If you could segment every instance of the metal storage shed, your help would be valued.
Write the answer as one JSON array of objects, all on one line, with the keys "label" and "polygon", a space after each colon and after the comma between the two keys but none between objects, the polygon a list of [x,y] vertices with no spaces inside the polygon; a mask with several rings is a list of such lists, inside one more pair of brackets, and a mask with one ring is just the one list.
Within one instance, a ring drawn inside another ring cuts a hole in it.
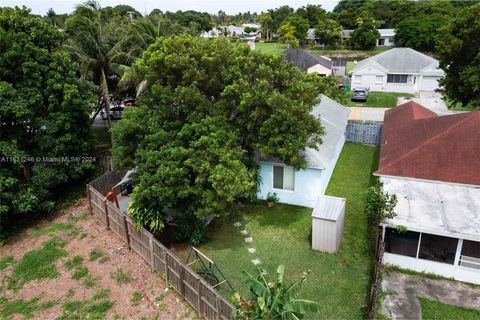
[{"label": "metal storage shed", "polygon": [[339,248],[343,233],[344,225],[345,207],[346,201],[344,198],[340,198],[328,196],[320,196],[317,201],[312,214],[312,249],[324,252],[335,253]]}]

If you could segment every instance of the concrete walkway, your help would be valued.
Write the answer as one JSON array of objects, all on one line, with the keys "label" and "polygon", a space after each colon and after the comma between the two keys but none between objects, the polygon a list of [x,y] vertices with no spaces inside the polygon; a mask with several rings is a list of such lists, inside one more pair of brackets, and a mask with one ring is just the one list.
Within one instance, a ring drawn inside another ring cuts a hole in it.
[{"label": "concrete walkway", "polygon": [[421,319],[421,307],[417,296],[439,301],[445,304],[460,306],[473,309],[480,309],[480,287],[473,288],[463,283],[445,280],[433,280],[401,273],[392,272],[384,275],[382,286],[383,291],[387,294],[382,303],[382,313],[392,319]]},{"label": "concrete walkway", "polygon": [[350,115],[349,120],[372,121],[378,121],[383,122],[384,118],[384,112],[390,108],[383,108],[361,107],[350,107],[348,108],[352,111]]}]

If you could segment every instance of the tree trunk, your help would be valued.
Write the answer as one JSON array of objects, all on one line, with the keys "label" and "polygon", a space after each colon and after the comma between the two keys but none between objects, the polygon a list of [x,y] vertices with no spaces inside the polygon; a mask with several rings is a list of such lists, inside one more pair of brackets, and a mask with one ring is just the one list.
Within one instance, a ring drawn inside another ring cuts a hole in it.
[{"label": "tree trunk", "polygon": [[111,127],[112,125],[110,115],[110,100],[108,86],[105,71],[102,67],[101,72],[101,84],[100,86],[101,94],[103,98],[105,105],[106,112],[107,116],[108,126]]}]

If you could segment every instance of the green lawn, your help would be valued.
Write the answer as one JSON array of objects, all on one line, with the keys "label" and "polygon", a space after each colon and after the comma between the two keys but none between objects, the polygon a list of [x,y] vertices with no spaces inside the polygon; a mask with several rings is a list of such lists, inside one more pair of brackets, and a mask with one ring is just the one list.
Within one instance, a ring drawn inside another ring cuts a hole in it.
[{"label": "green lawn", "polygon": [[[339,252],[335,254],[327,254],[311,250],[310,241],[312,209],[296,206],[278,204],[270,209],[262,202],[237,210],[238,218],[226,221],[212,231],[212,241],[205,245],[200,246],[200,250],[215,261],[238,292],[246,294],[246,290],[241,279],[241,271],[256,272],[251,260],[258,257],[262,262],[261,267],[268,271],[268,275],[273,275],[278,264],[285,264],[287,279],[296,279],[306,270],[312,270],[301,297],[319,302],[323,308],[321,314],[314,316],[322,318],[353,319],[365,318],[365,311],[368,299],[373,262],[372,240],[369,236],[367,221],[363,211],[368,186],[373,182],[372,171],[376,168],[378,156],[377,149],[369,146],[346,143],[328,187],[327,194],[347,198],[347,204],[344,235]],[[252,244],[245,243],[239,229],[235,228],[232,223],[239,220],[254,239]],[[186,259],[187,246],[174,246],[174,249],[181,258]],[[246,250],[250,246],[257,248],[257,254],[251,254]]]},{"label": "green lawn", "polygon": [[480,107],[480,106],[477,106],[472,103],[468,104],[465,106],[462,105],[462,103],[454,102],[450,101],[447,96],[444,96],[444,99],[449,109],[455,111],[478,111]]},{"label": "green lawn", "polygon": [[450,305],[445,304],[440,302],[427,299],[422,297],[418,297],[421,304],[422,314],[422,319],[429,320],[439,319],[437,320],[445,319],[466,320],[473,319],[480,319],[480,310],[469,309],[461,307]]},{"label": "green lawn", "polygon": [[270,43],[256,42],[255,45],[256,50],[258,50],[266,53],[275,54],[280,54],[285,50],[287,49],[287,45],[282,43]]},{"label": "green lawn", "polygon": [[320,55],[338,54],[347,55],[365,55],[372,56],[388,50],[390,48],[384,48],[378,47],[380,48],[375,48],[371,50],[361,50],[339,49],[331,49],[311,48],[307,48],[307,50],[315,54]]},{"label": "green lawn", "polygon": [[400,97],[414,97],[414,95],[409,93],[380,92],[374,91],[369,92],[368,99],[366,102],[351,101],[351,96],[352,92],[351,91],[347,93],[348,97],[348,101],[347,106],[354,107],[379,107],[386,108],[395,107],[397,104],[397,99]]},{"label": "green lawn", "polygon": [[[338,49],[334,50],[330,49],[325,49],[306,47],[306,50],[312,53],[312,54],[321,55],[338,54],[349,55],[353,54],[358,55],[366,55],[370,56],[375,55],[384,51],[388,50],[388,48],[376,48],[372,50],[358,50]],[[256,42],[255,46],[257,50],[263,51],[267,53],[280,54],[287,49],[287,45],[282,43],[272,43]]]}]

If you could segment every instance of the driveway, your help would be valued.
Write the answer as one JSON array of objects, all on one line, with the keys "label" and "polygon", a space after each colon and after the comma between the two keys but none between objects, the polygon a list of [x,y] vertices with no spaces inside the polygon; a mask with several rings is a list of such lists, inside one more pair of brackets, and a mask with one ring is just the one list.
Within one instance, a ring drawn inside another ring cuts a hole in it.
[{"label": "driveway", "polygon": [[[422,91],[418,93],[417,92],[416,97],[410,98],[406,98],[400,97],[397,101],[397,105],[401,105],[410,101],[414,101],[440,115],[446,115],[456,113],[448,109],[446,104],[443,99],[441,94],[434,92],[430,92]],[[381,108],[359,107],[348,107],[352,111],[350,115],[349,120],[365,121],[384,121],[384,112],[390,108]]]},{"label": "driveway", "polygon": [[425,297],[431,300],[436,300],[442,303],[480,310],[480,287],[472,287],[460,282],[445,280],[436,280],[428,279],[418,276],[413,276],[401,273],[391,272],[384,275],[382,284],[382,288],[386,295],[382,303],[382,313],[392,319],[422,319],[421,314],[421,307],[417,296]]},{"label": "driveway", "polygon": [[415,95],[417,97],[409,98],[399,98],[396,105],[399,105],[411,101],[417,102],[419,104],[431,110],[439,115],[443,115],[452,114],[452,111],[448,110],[447,106],[440,93],[434,92],[421,91]]}]

